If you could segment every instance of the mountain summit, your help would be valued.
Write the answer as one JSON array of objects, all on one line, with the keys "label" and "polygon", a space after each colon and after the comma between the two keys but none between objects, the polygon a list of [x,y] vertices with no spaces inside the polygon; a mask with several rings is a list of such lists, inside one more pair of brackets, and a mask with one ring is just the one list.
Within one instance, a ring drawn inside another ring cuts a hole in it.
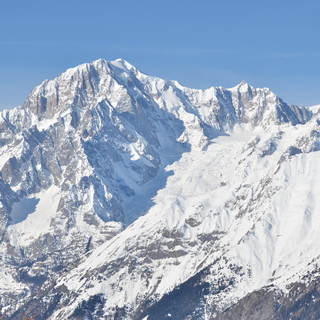
[{"label": "mountain summit", "polygon": [[[308,301],[310,314],[317,312],[319,295],[315,288],[318,275],[319,211],[320,173],[318,167],[320,145],[319,114],[316,108],[303,108],[288,105],[267,88],[255,88],[244,82],[230,89],[219,87],[199,90],[183,87],[177,82],[146,75],[124,60],[108,61],[101,59],[68,70],[56,79],[45,81],[33,90],[21,108],[3,111],[0,118],[1,190],[0,225],[1,236],[0,309],[6,311],[5,319],[21,319],[27,313],[38,319],[278,319],[286,312],[299,320],[303,314],[299,307],[310,292],[315,299]],[[290,298],[299,294],[295,304]]]}]

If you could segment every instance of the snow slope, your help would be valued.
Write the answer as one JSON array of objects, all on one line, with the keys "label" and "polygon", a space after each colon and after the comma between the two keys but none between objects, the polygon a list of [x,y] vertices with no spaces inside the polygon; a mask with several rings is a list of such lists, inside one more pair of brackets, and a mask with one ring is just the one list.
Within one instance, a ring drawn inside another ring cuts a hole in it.
[{"label": "snow slope", "polygon": [[[286,285],[296,281],[319,262],[318,242],[319,238],[319,200],[320,183],[318,165],[320,154],[317,150],[309,154],[314,141],[310,141],[299,154],[292,156],[287,152],[302,138],[309,137],[318,125],[315,120],[306,126],[293,127],[286,125],[274,128],[273,132],[266,132],[260,128],[235,130],[234,135],[215,138],[206,150],[188,153],[167,169],[175,172],[169,179],[165,189],[159,191],[154,200],[155,204],[146,215],[140,218],[120,234],[94,251],[83,263],[59,281],[58,286],[66,286],[70,291],[79,293],[70,306],[56,312],[52,318],[67,317],[80,303],[95,295],[104,294],[106,301],[105,314],[112,319],[116,307],[130,310],[126,318],[131,319],[142,302],[150,299],[155,301],[206,267],[210,267],[211,273],[208,277],[213,288],[223,278],[235,278],[234,283],[217,294],[206,297],[208,305],[214,304],[218,310],[223,310],[250,292],[272,284],[281,290],[286,290]],[[271,154],[264,155],[265,149],[269,150],[271,140],[277,149]]]}]

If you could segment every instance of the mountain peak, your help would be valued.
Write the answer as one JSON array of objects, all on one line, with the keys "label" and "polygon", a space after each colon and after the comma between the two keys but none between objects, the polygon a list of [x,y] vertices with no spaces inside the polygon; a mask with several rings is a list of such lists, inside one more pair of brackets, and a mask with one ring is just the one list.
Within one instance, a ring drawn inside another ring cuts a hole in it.
[{"label": "mountain peak", "polygon": [[131,64],[126,60],[122,58],[118,58],[110,62],[113,63],[120,63],[125,65],[129,65],[132,66],[132,64]]},{"label": "mountain peak", "polygon": [[249,84],[244,80],[242,80],[238,86],[249,86]]},{"label": "mountain peak", "polygon": [[252,87],[244,80],[242,80],[239,84],[234,87],[234,89],[242,91],[247,91]]},{"label": "mountain peak", "polygon": [[121,58],[119,58],[113,61],[110,61],[110,64],[124,70],[137,72],[139,70],[136,67],[127,61]]},{"label": "mountain peak", "polygon": [[[232,129],[235,124],[239,122],[251,123],[254,127],[264,120],[266,112],[270,113],[272,117],[268,117],[268,122],[291,122],[295,124],[302,122],[297,120],[295,115],[300,109],[291,110],[286,104],[268,89],[258,89],[251,86],[245,81],[230,89],[221,88],[217,91],[212,91],[218,101],[220,111],[210,108],[208,104],[213,94],[205,90],[188,89],[179,85],[174,82],[142,74],[135,66],[123,59],[117,59],[113,61],[108,61],[104,59],[99,59],[68,70],[59,77],[53,80],[44,82],[33,91],[24,104],[24,108],[28,109],[40,119],[54,117],[62,112],[71,112],[78,120],[83,110],[90,109],[103,101],[119,112],[127,112],[134,114],[141,111],[141,105],[157,105],[171,113],[178,108],[196,114],[201,110],[200,119],[209,125],[223,131]],[[206,117],[207,112],[211,114],[212,120]],[[229,102],[230,93],[234,96]],[[281,119],[277,116],[281,112]],[[227,96],[227,101],[222,101]]]}]

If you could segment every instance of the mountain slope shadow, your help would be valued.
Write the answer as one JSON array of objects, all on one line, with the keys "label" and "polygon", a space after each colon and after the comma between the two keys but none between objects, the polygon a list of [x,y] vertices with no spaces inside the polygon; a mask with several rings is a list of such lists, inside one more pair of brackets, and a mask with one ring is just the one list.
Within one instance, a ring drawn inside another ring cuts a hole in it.
[{"label": "mountain slope shadow", "polygon": [[[162,110],[152,102],[144,99],[138,99],[134,108],[139,110],[132,113],[119,111],[106,100],[100,103],[95,109],[91,111],[92,121],[99,117],[103,125],[90,139],[82,141],[85,153],[94,171],[94,184],[107,186],[111,193],[116,196],[123,210],[122,221],[128,225],[147,212],[154,204],[153,199],[159,190],[165,187],[169,176],[173,175],[173,171],[165,168],[182,158],[182,154],[191,150],[191,144],[184,142],[178,142],[179,138],[185,130],[184,122],[166,110]],[[99,215],[99,207],[97,211]]]}]

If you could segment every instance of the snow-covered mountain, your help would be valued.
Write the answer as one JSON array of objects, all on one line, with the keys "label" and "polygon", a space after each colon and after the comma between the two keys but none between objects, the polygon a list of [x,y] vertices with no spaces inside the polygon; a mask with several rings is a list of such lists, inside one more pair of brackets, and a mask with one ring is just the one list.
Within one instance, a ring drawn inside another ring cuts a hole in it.
[{"label": "snow-covered mountain", "polygon": [[1,112],[0,121],[0,202],[1,259],[0,264],[0,310],[5,319],[22,319],[25,315],[39,319],[255,319],[304,319],[305,313],[317,315],[320,296],[317,290],[320,233],[320,170],[318,166],[320,158],[320,115],[318,107],[304,108],[288,105],[267,88],[257,89],[244,82],[233,88],[214,87],[204,90],[186,88],[178,83],[146,75],[124,60],[100,60],[68,70],[56,79],[44,82],[33,90],[22,107]]}]

